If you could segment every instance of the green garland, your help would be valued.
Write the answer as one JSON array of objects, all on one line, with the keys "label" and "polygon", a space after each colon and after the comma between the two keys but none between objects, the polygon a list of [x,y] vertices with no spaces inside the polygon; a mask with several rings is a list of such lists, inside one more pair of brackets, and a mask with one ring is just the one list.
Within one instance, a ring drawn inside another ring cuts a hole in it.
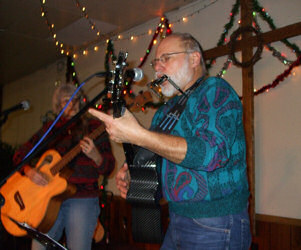
[{"label": "green garland", "polygon": [[[259,4],[257,0],[253,0],[253,10],[260,14],[261,18],[268,23],[271,29],[274,30],[276,29],[276,27],[272,19],[268,14],[268,13],[264,11],[264,8],[260,5]],[[281,42],[282,42],[289,47],[296,53],[297,57],[301,54],[301,52],[299,48],[296,44],[292,43],[291,43],[286,39],[281,40]]]},{"label": "green garland", "polygon": [[75,68],[75,64],[71,56],[67,56],[67,62],[66,79],[66,83],[70,82],[71,80],[73,84],[75,84],[76,88],[78,86],[79,82],[76,72]]},{"label": "green garland", "polygon": [[[231,11],[230,20],[227,24],[224,25],[224,31],[223,31],[217,44],[217,46],[220,46],[225,44],[225,39],[229,32],[229,31],[233,26],[235,18],[239,12],[240,2],[240,0],[236,0],[236,2],[233,6]],[[217,58],[212,58],[206,66],[208,71],[212,66],[212,65],[216,59]]]}]

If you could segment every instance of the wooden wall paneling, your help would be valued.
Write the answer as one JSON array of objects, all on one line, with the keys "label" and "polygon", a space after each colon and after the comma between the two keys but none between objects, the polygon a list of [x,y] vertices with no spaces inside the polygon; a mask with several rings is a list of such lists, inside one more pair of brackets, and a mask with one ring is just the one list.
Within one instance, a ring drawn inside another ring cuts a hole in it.
[{"label": "wooden wall paneling", "polygon": [[271,240],[270,245],[270,249],[277,250],[290,250],[291,248],[291,241],[290,243],[291,236],[290,238],[291,232],[291,226],[289,225],[283,224],[273,223],[271,227],[270,238]]},{"label": "wooden wall paneling", "polygon": [[291,235],[291,249],[294,250],[301,250],[301,226],[292,226]]},{"label": "wooden wall paneling", "polygon": [[270,249],[271,235],[270,233],[271,229],[271,224],[267,222],[257,221],[256,222],[256,236],[253,236],[253,244],[257,246],[255,247],[258,247],[253,249],[260,250],[268,250]]}]

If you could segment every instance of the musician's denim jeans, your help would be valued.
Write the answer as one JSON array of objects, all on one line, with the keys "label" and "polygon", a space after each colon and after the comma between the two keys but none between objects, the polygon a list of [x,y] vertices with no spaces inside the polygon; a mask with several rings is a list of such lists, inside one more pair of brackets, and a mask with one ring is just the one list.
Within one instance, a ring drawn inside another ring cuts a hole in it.
[{"label": "musician's denim jeans", "polygon": [[221,217],[209,218],[192,219],[174,214],[175,213],[170,214],[170,222],[162,245],[161,250],[248,250],[251,244],[251,238],[249,216],[247,210],[246,210],[238,214]]},{"label": "musician's denim jeans", "polygon": [[[89,198],[73,199],[69,199],[63,202],[57,219],[50,231],[47,233],[50,237],[58,241],[61,237],[65,228],[66,239],[67,241],[67,248],[70,250],[87,250],[91,249],[93,235],[97,224],[97,218],[100,212],[99,201],[98,197],[96,198]],[[46,248],[39,243],[33,239],[32,248],[34,250],[41,250]]]}]

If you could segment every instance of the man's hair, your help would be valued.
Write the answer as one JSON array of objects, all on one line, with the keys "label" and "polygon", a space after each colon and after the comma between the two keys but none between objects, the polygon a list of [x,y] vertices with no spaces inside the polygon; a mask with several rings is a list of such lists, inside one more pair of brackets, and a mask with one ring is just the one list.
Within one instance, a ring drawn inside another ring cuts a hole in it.
[{"label": "man's hair", "polygon": [[[52,104],[53,112],[56,114],[58,114],[62,108],[61,105],[61,101],[63,97],[68,97],[70,98],[75,91],[77,89],[75,85],[71,84],[63,84],[56,88],[56,89],[54,92],[52,100]],[[83,95],[79,90],[74,97],[73,99],[76,100],[74,99],[80,100]]]},{"label": "man's hair", "polygon": [[204,59],[204,53],[201,45],[200,44],[191,34],[187,33],[182,33],[176,32],[171,34],[167,37],[175,37],[180,39],[184,47],[187,51],[195,51],[200,53],[201,54],[201,58],[200,63],[203,69],[204,73],[207,73],[206,65]]}]

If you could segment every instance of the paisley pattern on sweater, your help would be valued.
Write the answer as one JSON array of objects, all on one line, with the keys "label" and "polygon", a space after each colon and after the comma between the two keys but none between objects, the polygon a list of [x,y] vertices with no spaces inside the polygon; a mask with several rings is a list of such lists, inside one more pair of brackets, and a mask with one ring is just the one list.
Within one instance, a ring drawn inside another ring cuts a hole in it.
[{"label": "paisley pattern on sweater", "polygon": [[[165,159],[162,159],[161,166],[163,195],[170,205],[170,210],[176,213],[191,217],[221,216],[225,214],[230,214],[241,210],[246,207],[247,201],[249,195],[246,168],[246,161],[245,156],[246,152],[244,132],[242,120],[242,105],[237,95],[231,86],[223,79],[214,77],[210,77],[200,84],[197,89],[193,92],[189,98],[185,109],[171,134],[185,138],[188,147],[185,159],[180,164],[176,164]],[[179,97],[177,95],[156,112],[152,123],[152,127],[157,125],[165,116],[168,111],[176,102]]]}]

